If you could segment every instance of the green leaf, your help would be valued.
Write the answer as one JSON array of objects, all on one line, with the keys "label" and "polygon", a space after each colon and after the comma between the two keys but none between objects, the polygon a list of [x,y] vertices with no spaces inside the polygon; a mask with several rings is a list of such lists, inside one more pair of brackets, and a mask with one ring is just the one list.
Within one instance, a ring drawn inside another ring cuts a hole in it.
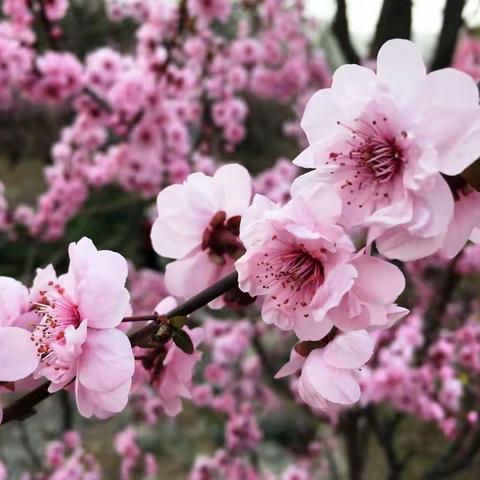
[{"label": "green leaf", "polygon": [[183,316],[175,316],[169,319],[169,324],[176,329],[181,329],[186,323],[188,319],[187,317]]},{"label": "green leaf", "polygon": [[172,338],[177,347],[181,349],[185,353],[189,354],[193,354],[194,350],[194,346],[192,341],[188,334],[184,331],[180,329],[174,329]]}]

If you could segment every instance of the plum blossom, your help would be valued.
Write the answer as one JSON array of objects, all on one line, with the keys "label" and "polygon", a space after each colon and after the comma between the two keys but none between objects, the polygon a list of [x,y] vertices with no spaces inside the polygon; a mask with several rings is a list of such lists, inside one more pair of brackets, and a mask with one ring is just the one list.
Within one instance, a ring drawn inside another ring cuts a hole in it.
[{"label": "plum blossom", "polygon": [[[37,368],[38,362],[36,349],[30,339],[30,332],[24,328],[24,319],[28,314],[29,305],[28,298],[28,289],[22,284],[13,278],[1,276],[0,281],[0,392],[10,389],[9,384],[27,377]],[[0,405],[0,424],[2,419],[2,410]]]},{"label": "plum blossom", "polygon": [[167,351],[163,364],[163,368],[157,383],[158,383],[157,394],[166,414],[170,416],[176,416],[182,409],[182,405],[181,398],[191,398],[191,387],[194,368],[201,358],[202,354],[197,348],[203,337],[203,330],[200,328],[189,329],[187,326],[182,328],[190,337],[194,345],[195,349],[194,353],[190,354],[185,353],[171,341],[166,345]]},{"label": "plum blossom", "polygon": [[44,376],[51,381],[50,392],[54,392],[66,387],[74,380],[77,405],[80,413],[86,417],[96,416],[100,418],[106,418],[122,410],[127,403],[134,367],[134,360],[130,343],[125,333],[116,328],[130,309],[128,292],[125,287],[128,269],[126,260],[119,254],[108,250],[97,250],[92,241],[84,237],[78,243],[72,242],[69,247],[70,266],[67,273],[57,278],[52,266],[38,271],[31,293],[32,300],[40,319],[31,336],[38,352],[40,364],[35,374],[37,378]]},{"label": "plum blossom", "polygon": [[[38,364],[37,352],[30,339],[30,332],[26,329],[28,322],[29,314],[28,289],[22,284],[13,278],[1,276],[0,281],[0,392],[10,389],[9,383],[28,377],[35,370]],[[1,419],[1,408],[0,410],[0,421]]]},{"label": "plum blossom", "polygon": [[260,195],[255,196],[252,206],[248,208],[242,219],[240,237],[248,251],[235,263],[239,276],[239,288],[253,296],[266,296],[262,308],[262,317],[266,323],[273,324],[284,330],[293,330],[301,340],[319,340],[329,332],[334,325],[343,330],[354,330],[368,328],[387,328],[408,312],[392,303],[404,289],[405,283],[403,275],[397,267],[378,258],[356,253],[353,243],[342,228],[335,224],[341,213],[341,200],[332,190],[316,189],[309,197],[297,196],[283,207],[279,207]]},{"label": "plum blossom", "polygon": [[220,167],[212,178],[200,172],[192,173],[183,184],[171,185],[160,192],[157,199],[158,216],[152,228],[151,237],[153,248],[161,256],[177,259],[166,266],[165,283],[168,290],[173,296],[184,297],[192,296],[234,270],[234,261],[245,252],[238,236],[241,216],[250,203],[251,195],[251,181],[247,170],[240,165],[232,164]]},{"label": "plum blossom", "polygon": [[188,8],[192,16],[196,16],[205,23],[209,23],[216,19],[222,22],[226,22],[228,20],[231,10],[231,0],[188,0]]},{"label": "plum blossom", "polygon": [[478,215],[462,219],[466,224],[455,240],[455,246],[447,233],[458,215],[455,208],[456,190],[452,177],[459,174],[480,156],[480,111],[477,86],[468,75],[453,69],[444,69],[427,74],[420,52],[410,41],[396,39],[388,42],[380,49],[377,60],[377,74],[367,68],[354,65],[343,65],[334,73],[332,87],[318,91],[308,103],[301,123],[311,145],[294,161],[297,165],[316,169],[299,178],[292,187],[292,193],[311,188],[328,188],[337,191],[342,199],[341,225],[369,227],[369,241],[375,241],[378,251],[390,259],[413,260],[427,256],[444,247],[450,256],[455,255],[465,243],[474,227],[478,224]]},{"label": "plum blossom", "polygon": [[361,392],[360,387],[355,371],[364,365],[372,356],[374,348],[374,343],[370,335],[363,329],[338,335],[323,348],[319,348],[310,352],[306,358],[292,350],[290,359],[277,374],[275,378],[280,378],[293,373],[301,369],[298,387],[300,397],[309,405],[314,408],[325,411],[330,411],[341,406],[353,404],[360,399]]}]

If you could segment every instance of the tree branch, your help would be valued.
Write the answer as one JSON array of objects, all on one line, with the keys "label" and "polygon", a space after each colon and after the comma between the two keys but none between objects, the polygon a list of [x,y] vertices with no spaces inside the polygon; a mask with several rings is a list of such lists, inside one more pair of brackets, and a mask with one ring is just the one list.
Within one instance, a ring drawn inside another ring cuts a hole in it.
[{"label": "tree branch", "polygon": [[[238,276],[237,272],[233,272],[219,281],[172,310],[166,314],[166,318],[172,318],[176,316],[186,316],[203,307],[215,299],[226,293],[237,285],[238,281]],[[44,400],[53,394],[48,391],[50,383],[46,382],[17,400],[12,404],[4,409],[3,420],[1,426],[14,420],[24,420],[35,413],[35,407]],[[149,337],[154,338],[158,328],[158,323],[153,323],[136,332],[129,337],[131,345],[135,346]],[[154,318],[159,318],[155,314]],[[132,317],[125,317],[131,319]]]},{"label": "tree branch", "polygon": [[445,5],[441,30],[432,62],[431,66],[431,70],[436,70],[450,66],[453,56],[458,33],[463,23],[462,14],[466,1],[467,0],[447,0]]},{"label": "tree branch", "polygon": [[346,4],[346,0],[337,0],[337,9],[333,24],[332,25],[332,31],[337,40],[340,47],[348,63],[360,63],[360,58],[355,49],[351,41],[349,30]]},{"label": "tree branch", "polygon": [[411,39],[412,9],[412,0],[384,0],[382,6],[377,24],[375,34],[370,49],[370,57],[375,59],[381,46],[387,41],[396,38]]}]

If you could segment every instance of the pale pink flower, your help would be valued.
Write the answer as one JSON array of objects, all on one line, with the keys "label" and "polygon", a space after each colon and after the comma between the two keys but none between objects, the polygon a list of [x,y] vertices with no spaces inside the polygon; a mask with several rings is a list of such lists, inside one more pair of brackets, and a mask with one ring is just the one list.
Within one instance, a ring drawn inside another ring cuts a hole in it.
[{"label": "pale pink flower", "polygon": [[200,172],[191,174],[183,184],[171,185],[160,192],[157,199],[158,216],[151,231],[152,248],[161,256],[178,259],[166,266],[165,283],[168,290],[173,296],[188,297],[197,293],[234,270],[233,262],[245,251],[237,235],[241,216],[250,203],[251,193],[251,181],[247,170],[239,165],[233,164],[220,167],[212,178]]},{"label": "pale pink flower", "polygon": [[455,53],[452,64],[453,67],[468,74],[476,81],[480,80],[480,43],[479,39],[467,34],[462,35],[457,44]]},{"label": "pale pink flower", "polygon": [[188,0],[188,8],[191,15],[196,16],[205,23],[209,23],[216,19],[222,22],[226,22],[228,20],[231,10],[231,0]]},{"label": "pale pink flower", "polygon": [[[342,65],[334,74],[332,87],[318,91],[309,101],[302,120],[310,145],[295,161],[297,165],[317,169],[301,177],[292,188],[293,194],[304,189],[324,187],[334,189],[342,198],[342,226],[369,226],[369,241],[376,240],[377,249],[385,256],[402,260],[412,260],[430,255],[442,247],[454,216],[454,185],[443,177],[458,175],[480,156],[480,108],[478,104],[478,91],[474,81],[468,75],[452,69],[444,69],[427,74],[420,52],[412,42],[397,39],[387,42],[380,50],[377,61],[377,74],[367,68],[354,65]],[[457,240],[455,249],[448,246],[447,250],[451,256],[465,243],[472,229],[478,222],[473,218]]]},{"label": "pale pink flower", "polygon": [[52,266],[38,271],[31,293],[40,320],[31,336],[38,350],[40,364],[35,377],[45,376],[51,383],[49,391],[53,392],[68,386],[75,378],[75,390],[78,409],[83,416],[105,418],[122,410],[126,405],[134,368],[134,360],[130,343],[125,333],[116,328],[130,308],[128,292],[125,287],[128,269],[126,260],[120,254],[106,250],[97,250],[90,239],[84,237],[77,243],[71,243],[69,247],[70,265],[67,273],[57,278]]},{"label": "pale pink flower", "polygon": [[374,343],[370,335],[364,329],[339,335],[323,348],[315,349],[305,358],[298,354],[294,349],[289,360],[276,375],[276,379],[291,374],[301,369],[301,373],[298,386],[300,397],[311,407],[322,410],[330,410],[343,405],[349,405],[359,401],[361,394],[360,386],[356,374],[356,370],[363,366],[372,356],[374,348]]},{"label": "pale pink flower", "polygon": [[196,364],[200,361],[202,354],[197,348],[203,337],[203,330],[200,328],[189,329],[187,326],[182,328],[190,337],[195,348],[195,350],[191,355],[184,352],[171,341],[166,345],[167,353],[163,364],[163,368],[158,383],[157,394],[166,414],[170,416],[175,416],[182,411],[182,398],[192,399],[192,394],[191,390],[192,382],[192,378]]},{"label": "pale pink flower", "polygon": [[239,276],[239,288],[253,296],[266,296],[262,308],[262,316],[265,322],[286,330],[294,329],[301,340],[318,340],[327,334],[334,325],[343,330],[388,327],[407,312],[392,303],[403,290],[405,283],[403,275],[397,267],[380,259],[356,253],[353,244],[342,228],[335,224],[341,213],[341,200],[332,190],[316,189],[307,197],[297,196],[283,207],[279,207],[260,195],[255,196],[252,206],[246,211],[242,220],[240,237],[248,251],[235,263]]},{"label": "pale pink flower", "polygon": [[[28,289],[15,279],[8,277],[0,277],[0,392],[2,391],[1,382],[12,382],[20,380],[27,377],[34,372],[38,364],[37,351],[30,338],[31,335],[29,331],[19,326],[24,324],[23,319],[27,314],[29,308],[28,295]],[[0,424],[2,419],[2,409],[0,403]]]}]

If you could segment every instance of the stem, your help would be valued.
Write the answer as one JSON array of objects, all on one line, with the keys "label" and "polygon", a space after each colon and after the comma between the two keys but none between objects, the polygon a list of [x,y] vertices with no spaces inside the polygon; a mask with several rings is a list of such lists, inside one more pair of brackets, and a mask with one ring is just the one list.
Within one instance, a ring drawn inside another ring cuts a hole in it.
[{"label": "stem", "polygon": [[[177,316],[186,316],[203,307],[210,302],[224,294],[236,286],[238,282],[238,276],[237,272],[233,272],[216,283],[212,285],[177,307],[166,314],[167,319]],[[15,420],[24,420],[35,413],[35,407],[44,400],[54,394],[47,391],[50,385],[49,381],[45,383],[25,395],[4,409],[3,421],[0,427],[9,422]],[[156,323],[148,325],[139,331],[134,333],[129,337],[132,346],[136,346],[137,343],[149,336],[154,336],[159,326]],[[158,315],[147,316],[149,320],[158,318]],[[144,321],[146,316],[142,317],[125,317],[128,318],[140,318]]]},{"label": "stem", "polygon": [[360,58],[355,49],[352,43],[349,30],[346,0],[337,0],[337,9],[333,24],[332,25],[332,31],[337,40],[340,47],[348,63],[360,63]]},{"label": "stem", "polygon": [[412,11],[412,0],[384,0],[381,10],[374,37],[370,50],[370,57],[375,59],[381,46],[387,41],[391,39],[398,38],[410,39],[411,35]]},{"label": "stem", "polygon": [[432,71],[450,66],[455,48],[458,33],[463,24],[462,14],[466,1],[467,0],[447,0],[445,5],[441,30],[432,63],[431,68]]},{"label": "stem", "polygon": [[122,319],[122,323],[133,322],[155,321],[157,321],[160,315],[156,314],[150,314],[152,315],[135,316],[129,317],[125,317]]}]

